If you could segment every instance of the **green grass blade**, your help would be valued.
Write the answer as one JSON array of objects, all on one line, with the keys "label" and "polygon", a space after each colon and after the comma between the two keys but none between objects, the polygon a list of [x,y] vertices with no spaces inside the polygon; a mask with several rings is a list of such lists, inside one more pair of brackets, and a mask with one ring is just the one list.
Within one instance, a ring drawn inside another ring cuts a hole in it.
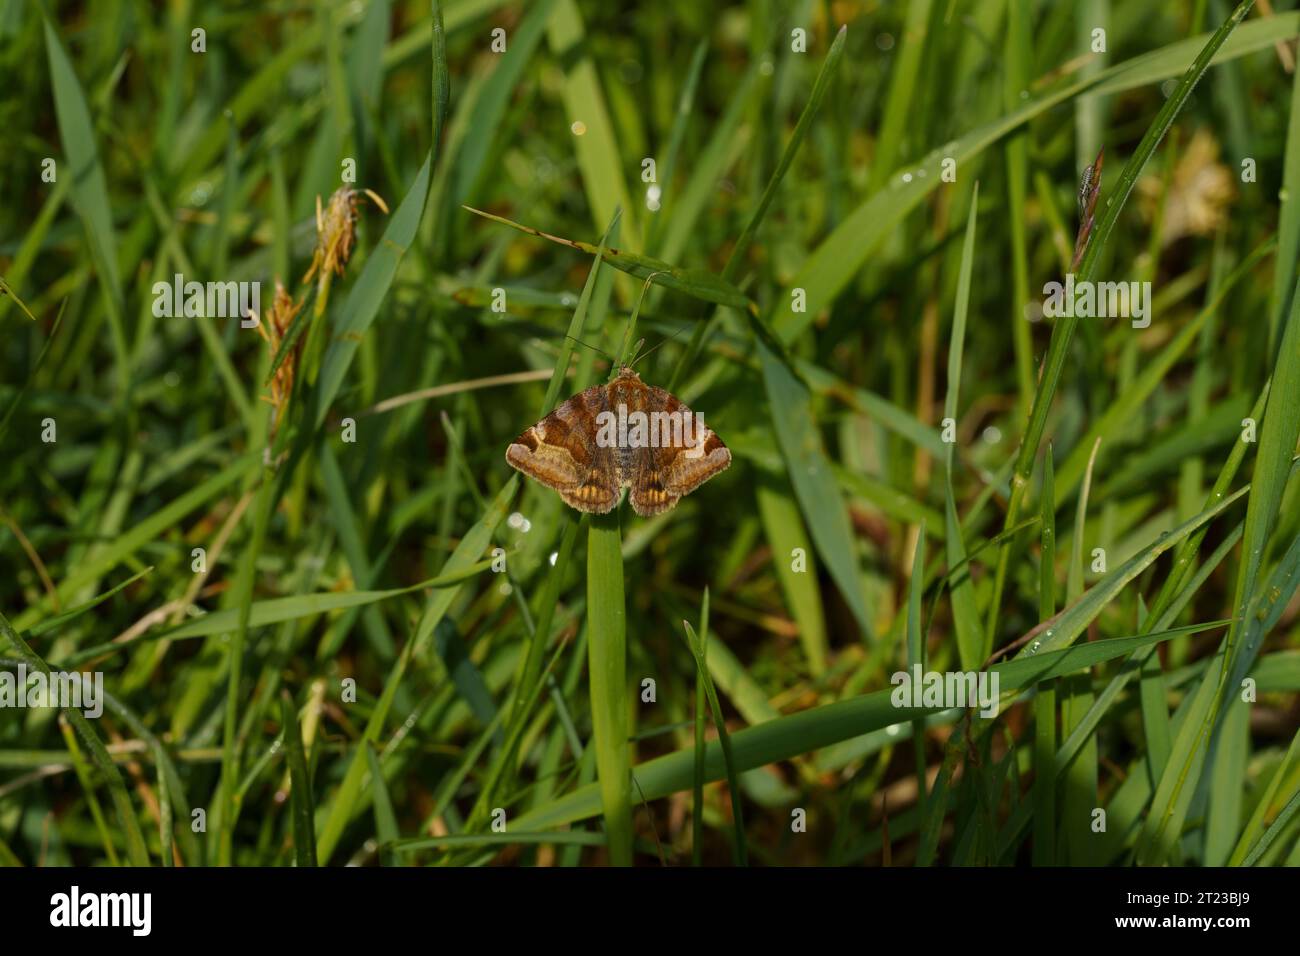
[{"label": "green grass blade", "polygon": [[[132,807],[122,777],[98,734],[79,709],[68,707],[61,710],[85,743],[98,770],[106,781],[127,848],[127,856],[132,866],[148,867],[150,863],[143,835]],[[35,654],[5,617],[0,613],[0,631],[31,670],[41,672],[49,678],[52,671],[42,658]]]},{"label": "green grass blade", "polygon": [[[731,740],[726,727],[719,700],[710,675],[707,660],[707,646],[687,621],[683,621],[688,643],[695,660],[698,678],[702,681],[719,740],[732,804],[733,826],[733,850],[736,866],[748,866],[748,848],[745,834],[740,789],[736,764],[732,751]],[[693,762],[693,772],[698,761],[697,754]]]},{"label": "green grass blade", "polygon": [[302,734],[297,717],[297,709],[290,694],[283,690],[281,698],[281,720],[283,728],[291,783],[290,793],[293,845],[297,867],[315,867],[317,863],[313,817],[314,809],[311,778],[303,746]]},{"label": "green grass blade", "polygon": [[631,866],[633,833],[631,805],[632,797],[630,765],[627,684],[626,614],[621,534],[617,508],[607,515],[593,516],[589,524],[587,551],[588,626],[590,635],[588,642],[589,684],[595,755],[611,864],[618,866]]}]

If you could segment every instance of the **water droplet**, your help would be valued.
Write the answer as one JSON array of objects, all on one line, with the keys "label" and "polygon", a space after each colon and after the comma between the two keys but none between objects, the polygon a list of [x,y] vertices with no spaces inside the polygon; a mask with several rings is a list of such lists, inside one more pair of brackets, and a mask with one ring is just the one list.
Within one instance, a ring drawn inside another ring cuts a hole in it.
[{"label": "water droplet", "polygon": [[912,182],[913,177],[911,173],[904,173],[901,178],[903,183],[908,183]]},{"label": "water droplet", "polygon": [[575,120],[571,125],[571,132],[578,137],[584,135],[587,130],[585,123],[580,120]]},{"label": "water droplet", "polygon": [[895,44],[895,40],[892,34],[886,33],[880,33],[875,38],[875,43],[878,49],[885,51],[892,49]]},{"label": "water droplet", "polygon": [[996,444],[1001,441],[1002,436],[999,428],[995,426],[989,426],[984,429],[982,436],[983,440],[989,444]]},{"label": "water droplet", "polygon": [[766,58],[759,64],[759,72],[764,76],[771,76],[774,72],[774,63],[770,58]]},{"label": "water droplet", "polygon": [[549,564],[552,566],[556,565],[558,558],[558,552],[552,552],[549,556]]},{"label": "water droplet", "polygon": [[895,724],[891,724],[885,728],[887,735],[893,737],[897,736],[899,733],[899,725]]}]

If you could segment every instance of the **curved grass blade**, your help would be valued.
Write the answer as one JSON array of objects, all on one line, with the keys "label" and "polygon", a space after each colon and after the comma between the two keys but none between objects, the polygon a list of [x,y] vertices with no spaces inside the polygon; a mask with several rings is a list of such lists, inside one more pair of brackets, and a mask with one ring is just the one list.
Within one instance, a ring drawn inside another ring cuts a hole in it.
[{"label": "curved grass blade", "polygon": [[604,249],[586,242],[563,238],[469,206],[462,206],[468,211],[486,219],[508,226],[524,233],[575,249],[590,255],[599,255],[608,263],[617,269],[642,280],[653,278],[657,284],[707,302],[732,307],[747,315],[757,315],[758,307],[730,282],[705,270],[679,268],[655,258],[611,248]]},{"label": "curved grass blade", "polygon": [[[896,707],[890,698],[897,690],[890,688],[831,703],[740,730],[730,737],[733,766],[736,774],[805,754],[894,725],[906,725],[915,717],[941,713],[945,707]],[[1001,695],[1129,654],[1139,649],[1207,626],[1198,625],[1160,633],[1102,640],[992,666],[989,670],[998,674]],[[638,765],[634,772],[647,801],[692,788],[694,777],[694,745]],[[598,815],[601,811],[600,793],[596,785],[588,785],[528,812],[516,821],[516,826],[538,829],[557,826]],[[707,746],[705,780],[720,780],[726,776],[726,764],[720,742],[714,741]]]},{"label": "curved grass blade", "polygon": [[[1099,264],[1100,253],[1115,226],[1138,177],[1215,55],[1252,6],[1254,0],[1243,0],[1197,55],[1148,128],[1109,194],[1102,217],[1090,236],[1079,267],[1079,281],[1091,281]],[[1054,324],[1047,354],[1042,364],[1027,426],[1017,456],[1004,527],[1010,527],[1018,521],[1053,399],[1069,353],[1069,346],[1079,319],[1078,314],[1060,319]],[[1002,548],[994,576],[993,602],[989,614],[990,635],[997,627],[999,604],[1012,548],[1009,544]]]}]

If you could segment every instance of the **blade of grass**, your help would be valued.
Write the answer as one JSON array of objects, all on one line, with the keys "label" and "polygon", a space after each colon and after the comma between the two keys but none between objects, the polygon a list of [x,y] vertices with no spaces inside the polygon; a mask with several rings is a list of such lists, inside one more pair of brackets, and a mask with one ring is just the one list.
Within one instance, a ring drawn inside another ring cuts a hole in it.
[{"label": "blade of grass", "polygon": [[618,866],[631,866],[633,841],[626,666],[626,615],[621,534],[617,507],[608,514],[593,516],[589,523],[587,585],[589,689],[596,763],[611,864]]},{"label": "blade of grass", "polygon": [[[964,347],[975,246],[979,189],[978,182],[974,185],[962,252],[948,356],[948,388],[944,406],[944,418],[955,426],[957,420]],[[969,573],[962,573],[950,586],[953,621],[962,669],[976,670],[987,656],[984,647],[984,631]],[[945,470],[945,541],[946,557],[950,568],[959,566],[967,559],[954,497],[954,443],[946,443],[944,448]]]},{"label": "blade of grass", "polygon": [[683,621],[689,647],[695,660],[698,679],[702,680],[718,736],[731,798],[734,829],[733,850],[736,866],[748,867],[748,851],[744,828],[738,772],[732,750],[731,739],[727,731],[720,704],[707,665],[707,647],[703,639],[697,635],[689,622]]},{"label": "blade of grass", "polygon": [[[705,765],[705,745],[707,694],[704,681],[708,671],[697,666],[695,685],[693,785],[692,792],[692,865],[698,867],[703,865],[703,836]],[[709,609],[709,590],[706,586],[703,595],[700,620],[700,633],[703,637],[703,652],[707,666]]]},{"label": "blade of grass", "polygon": [[125,331],[123,294],[117,263],[117,248],[107,185],[94,133],[94,127],[80,82],[56,31],[46,15],[43,24],[54,101],[60,136],[73,179],[72,196],[73,204],[85,227],[93,263],[100,279],[116,362],[119,388],[124,396],[130,391],[129,353]]},{"label": "blade of grass", "polygon": [[[298,722],[297,709],[289,692],[282,689],[281,702],[281,721],[284,732],[291,786],[290,793],[293,844],[296,866],[301,867],[315,867],[317,863],[313,816],[314,812],[311,779],[303,746],[302,732]],[[372,752],[367,742],[367,754]],[[379,804],[376,800],[377,816]]]},{"label": "blade of grass", "polygon": [[[1079,281],[1091,281],[1100,263],[1100,254],[1114,228],[1139,175],[1218,51],[1252,6],[1254,0],[1244,0],[1202,48],[1149,126],[1107,198],[1103,215],[1089,238],[1079,269]],[[1069,354],[1069,346],[1079,319],[1077,315],[1059,320],[1054,324],[1046,358],[1043,362],[1026,430],[1018,451],[1004,527],[1010,527],[1018,521],[1054,395]],[[988,618],[990,644],[995,643],[1001,597],[1004,588],[1011,550],[1011,542],[1002,547],[994,574],[993,597]]]},{"label": "blade of grass", "polygon": [[[440,620],[445,616],[460,590],[459,585],[434,592],[427,603],[414,633],[404,646],[385,683],[383,691],[366,725],[362,741],[377,741],[393,704],[402,679],[415,653],[426,644]],[[317,843],[318,859],[327,864],[342,837],[343,831],[353,814],[363,781],[366,765],[363,752],[356,748],[343,779],[319,825]],[[503,520],[518,487],[518,476],[508,480],[479,521],[463,536],[459,545],[443,566],[442,573],[450,575],[463,571],[475,563],[489,545],[495,528]]]},{"label": "blade of grass", "polygon": [[[897,688],[887,688],[796,713],[738,731],[730,737],[733,770],[738,774],[891,726],[909,723],[913,717],[941,713],[946,707],[897,708],[891,699]],[[992,666],[989,671],[998,673],[1000,692],[1006,693],[1126,655],[1142,647],[1222,623],[1218,622],[1152,634],[1095,641],[1061,650]],[[638,784],[648,801],[693,787],[695,754],[693,745],[636,766]],[[598,815],[601,811],[600,793],[596,785],[588,785],[532,810],[516,820],[516,826],[535,829],[553,827]],[[706,756],[706,780],[720,780],[726,777],[726,763],[719,741],[709,743]]]},{"label": "blade of grass", "polygon": [[[132,866],[148,867],[150,863],[144,839],[122,777],[102,741],[85,716],[78,709],[69,707],[60,709],[85,743],[98,770],[107,783],[126,845],[127,857]],[[36,655],[6,618],[0,613],[0,631],[29,668],[51,678],[51,670],[42,658]]]},{"label": "blade of grass", "polygon": [[[1261,425],[1255,469],[1250,489],[1242,547],[1243,559],[1238,570],[1233,606],[1238,610],[1238,618],[1225,639],[1222,666],[1212,691],[1197,696],[1193,711],[1175,739],[1169,760],[1152,801],[1152,810],[1141,835],[1137,860],[1152,864],[1164,860],[1179,837],[1194,789],[1187,785],[1203,764],[1227,693],[1243,676],[1254,658],[1263,635],[1247,612],[1257,598],[1256,587],[1293,465],[1292,459],[1300,434],[1300,405],[1294,398],[1300,391],[1300,296],[1292,295],[1292,310],[1284,328]],[[1213,678],[1208,673],[1202,684],[1208,688]]]},{"label": "blade of grass", "polygon": [[[1055,755],[1057,744],[1057,696],[1053,682],[1045,682],[1038,685],[1034,703],[1035,736],[1034,741],[1034,777],[1032,799],[1034,810],[1034,823],[1032,843],[1032,861],[1034,866],[1047,866],[1055,862],[1055,831],[1058,825],[1056,810],[1056,778]],[[1052,447],[1049,443],[1046,453],[1040,505],[1041,524],[1040,531],[1041,551],[1039,585],[1039,621],[1049,621],[1056,613],[1056,587],[1055,478]]]}]

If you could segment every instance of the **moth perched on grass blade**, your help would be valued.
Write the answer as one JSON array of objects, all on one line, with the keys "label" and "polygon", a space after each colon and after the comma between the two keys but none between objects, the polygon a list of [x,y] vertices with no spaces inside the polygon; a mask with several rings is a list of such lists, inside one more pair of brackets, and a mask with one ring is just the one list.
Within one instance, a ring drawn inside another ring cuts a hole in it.
[{"label": "moth perched on grass blade", "polygon": [[645,385],[633,369],[623,365],[614,381],[587,389],[567,400],[510,444],[505,455],[509,465],[559,492],[564,501],[579,511],[603,514],[616,508],[623,488],[630,488],[629,500],[636,513],[646,518],[672,509],[681,498],[730,465],[732,455],[720,438],[704,425],[704,419],[664,389]]}]

